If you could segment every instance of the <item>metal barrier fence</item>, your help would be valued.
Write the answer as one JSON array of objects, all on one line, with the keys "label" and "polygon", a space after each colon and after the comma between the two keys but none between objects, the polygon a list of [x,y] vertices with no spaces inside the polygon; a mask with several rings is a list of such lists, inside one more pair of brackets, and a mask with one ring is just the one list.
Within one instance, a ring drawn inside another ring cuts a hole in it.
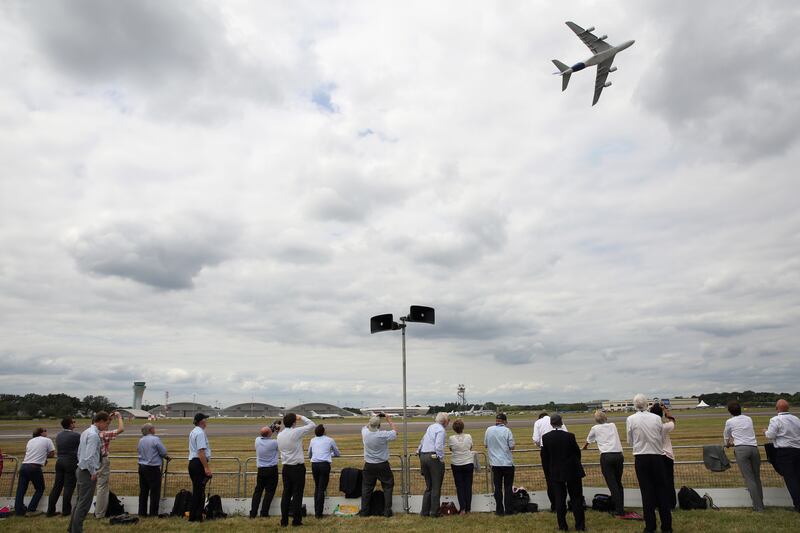
[{"label": "metal barrier fence", "polygon": [[[676,487],[730,488],[743,487],[743,481],[732,453],[728,455],[733,467],[723,472],[711,472],[706,469],[702,460],[703,445],[681,445],[673,447],[675,457],[674,470]],[[238,457],[213,457],[214,476],[208,490],[223,497],[250,497],[257,473],[255,457],[249,457],[243,463]],[[111,469],[110,489],[118,495],[137,495],[139,491],[138,462],[136,455],[110,455]],[[519,449],[512,452],[515,459],[515,485],[525,487],[530,491],[545,491],[546,485],[537,449]],[[420,475],[419,461],[416,455],[403,456],[394,454],[390,456],[391,470],[396,473],[395,494],[421,494],[424,490],[424,478]],[[191,490],[191,483],[185,461],[164,462],[162,473],[162,495],[169,498],[182,489]],[[599,464],[599,452],[594,448],[582,452],[583,464],[586,474],[583,485],[597,487],[606,486]],[[347,454],[335,459],[330,478],[328,494],[338,494],[340,474],[344,467],[363,467],[363,454]],[[20,461],[18,457],[6,455],[4,472],[0,480],[0,493],[12,498],[15,494]],[[473,493],[490,493],[493,489],[490,468],[485,451],[476,451],[480,458],[481,470],[473,474]],[[764,487],[785,487],[783,479],[762,456],[761,480]],[[623,484],[626,488],[638,488],[631,449],[625,446],[624,451],[628,460],[624,463]],[[53,485],[55,461],[49,461],[43,471],[46,489],[42,504],[46,504],[47,496]],[[456,493],[452,475],[446,472],[442,493],[450,495]],[[311,469],[308,468],[304,495],[311,496],[314,490]],[[409,465],[409,478],[403,475],[404,465]],[[27,496],[32,495],[33,486],[28,489]],[[275,496],[281,493],[280,482]]]}]

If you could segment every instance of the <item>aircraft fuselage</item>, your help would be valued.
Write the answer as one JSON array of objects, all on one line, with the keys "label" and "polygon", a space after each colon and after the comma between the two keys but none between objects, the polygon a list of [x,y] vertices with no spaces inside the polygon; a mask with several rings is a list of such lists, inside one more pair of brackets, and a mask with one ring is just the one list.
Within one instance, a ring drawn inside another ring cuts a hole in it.
[{"label": "aircraft fuselage", "polygon": [[619,45],[593,55],[584,61],[577,63],[569,69],[573,72],[577,72],[585,68],[599,64],[613,57],[618,53],[628,48],[634,44],[636,40],[629,40]]}]

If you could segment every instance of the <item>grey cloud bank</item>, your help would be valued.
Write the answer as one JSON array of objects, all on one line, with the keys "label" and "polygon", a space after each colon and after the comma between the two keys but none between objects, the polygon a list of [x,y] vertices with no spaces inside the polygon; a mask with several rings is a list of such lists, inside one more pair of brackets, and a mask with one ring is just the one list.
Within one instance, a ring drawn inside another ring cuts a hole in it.
[{"label": "grey cloud bank", "polygon": [[[509,3],[502,12],[478,3],[381,5],[369,2],[317,5],[81,1],[38,4],[11,2],[0,7],[0,244],[0,391],[105,394],[125,404],[133,379],[145,379],[153,402],[164,397],[225,404],[257,398],[280,406],[315,400],[346,404],[400,402],[400,335],[369,335],[368,317],[382,313],[404,314],[412,303],[436,307],[438,324],[408,326],[409,398],[412,404],[454,400],[456,383],[466,383],[469,400],[536,402],[630,396],[641,391],[661,396],[737,389],[794,391],[800,378],[796,359],[800,336],[800,217],[796,208],[797,177],[797,45],[785,38],[799,12],[794,5],[733,2],[548,6]],[[564,19],[595,26],[611,40],[636,38],[598,106],[590,107],[593,75],[576,76],[563,94],[549,59],[585,56],[588,52],[563,24]]]}]

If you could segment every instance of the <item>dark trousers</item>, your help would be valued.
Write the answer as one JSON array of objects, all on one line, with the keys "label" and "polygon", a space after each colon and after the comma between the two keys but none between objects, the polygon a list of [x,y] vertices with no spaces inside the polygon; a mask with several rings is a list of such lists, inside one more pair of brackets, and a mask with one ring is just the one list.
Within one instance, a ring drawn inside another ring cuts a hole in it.
[{"label": "dark trousers", "polygon": [[581,530],[585,529],[585,513],[583,505],[584,501],[582,489],[582,482],[581,478],[577,478],[564,482],[556,481],[552,482],[554,495],[558,527],[561,530],[568,530],[566,518],[567,510],[567,495],[569,495],[570,502],[575,520],[575,530]]},{"label": "dark trousers", "polygon": [[776,462],[779,470],[784,480],[791,497],[795,510],[800,511],[800,448],[775,448],[776,454]]},{"label": "dark trousers", "polygon": [[661,531],[666,532],[672,530],[672,522],[670,502],[666,480],[663,456],[654,454],[641,454],[635,456],[635,468],[642,498],[645,529],[649,531],[656,531],[655,511],[658,507],[661,523]]},{"label": "dark trousers", "polygon": [[158,516],[159,511],[161,484],[161,470],[160,466],[151,466],[138,464],[139,484],[139,495],[138,516],[148,516],[148,496],[149,498],[149,516]]},{"label": "dark trousers", "polygon": [[77,481],[76,492],[77,490],[77,498],[76,505],[73,509],[68,530],[69,533],[83,533],[83,522],[91,507],[97,483],[97,480],[92,480],[89,471],[85,469],[78,469],[76,473]]},{"label": "dark trousers", "polygon": [[492,466],[492,475],[494,487],[494,497],[496,504],[496,514],[500,515],[507,514],[513,514],[512,499],[512,492],[515,470],[515,466]]},{"label": "dark trousers", "polygon": [[546,483],[547,491],[548,498],[550,502],[550,510],[555,512],[555,496],[551,485],[550,478],[550,471],[549,464],[543,459],[541,457],[542,450],[540,448],[540,461],[542,465],[542,468]]},{"label": "dark trousers", "polygon": [[441,489],[444,477],[445,468],[444,464],[435,453],[420,453],[420,461],[421,473],[425,480],[426,485],[422,500],[421,509],[421,516],[438,516],[441,496]]},{"label": "dark trousers", "polygon": [[55,468],[55,478],[53,487],[49,496],[47,514],[51,516],[56,513],[56,506],[63,489],[62,512],[62,516],[70,516],[72,508],[71,499],[77,483],[76,471],[78,462],[77,457],[67,456],[57,457]]},{"label": "dark trousers", "polygon": [[293,465],[283,465],[282,471],[283,485],[283,491],[281,499],[281,525],[288,524],[288,518],[291,511],[293,525],[300,525],[302,522],[302,514],[301,516],[303,494],[305,483],[306,468],[304,463]]},{"label": "dark trousers", "polygon": [[190,478],[192,482],[192,497],[189,515],[189,521],[203,521],[203,511],[205,503],[205,488],[209,479],[205,474],[205,470],[201,462],[198,458],[193,458],[189,463],[188,469]]},{"label": "dark trousers", "polygon": [[385,505],[384,514],[388,516],[392,513],[392,500],[394,481],[394,476],[388,461],[378,463],[364,463],[362,479],[362,491],[361,514],[366,516],[369,512],[369,503],[377,481],[380,481],[384,495]]},{"label": "dark trousers", "polygon": [[277,488],[278,480],[278,465],[269,467],[259,467],[258,469],[256,486],[252,498],[250,517],[255,518],[258,513],[259,504],[263,491],[263,499],[260,516],[266,518],[269,514],[269,510]]},{"label": "dark trousers", "polygon": [[677,504],[677,497],[675,489],[674,476],[674,460],[664,455],[663,458],[664,464],[665,482],[668,493],[667,495],[670,503],[670,509],[675,509]]},{"label": "dark trousers", "polygon": [[[19,516],[24,516],[26,511],[35,512],[45,489],[44,479],[41,465],[29,463],[23,463],[19,471],[19,479],[15,501],[15,514]],[[27,507],[24,504],[24,499],[29,483],[33,484],[35,491]]]},{"label": "dark trousers", "polygon": [[624,514],[624,491],[622,483],[622,479],[624,466],[624,458],[622,452],[611,452],[609,453],[602,453],[600,457],[601,472],[609,489],[611,497],[614,503],[615,510],[615,514],[620,515]]},{"label": "dark trousers", "polygon": [[455,485],[459,504],[459,511],[471,512],[472,488],[473,484],[474,464],[467,464],[465,465],[451,465]]},{"label": "dark trousers", "polygon": [[323,517],[324,502],[330,476],[331,467],[331,463],[324,461],[322,462],[312,462],[312,475],[315,483],[314,500],[314,504],[315,516],[319,518]]}]

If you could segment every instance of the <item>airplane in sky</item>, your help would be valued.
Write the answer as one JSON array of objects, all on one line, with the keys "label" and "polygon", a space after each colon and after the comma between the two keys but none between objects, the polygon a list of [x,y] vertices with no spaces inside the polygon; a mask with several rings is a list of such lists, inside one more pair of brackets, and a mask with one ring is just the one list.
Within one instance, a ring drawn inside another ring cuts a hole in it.
[{"label": "airplane in sky", "polygon": [[597,64],[597,69],[593,106],[597,103],[604,88],[611,86],[612,82],[606,81],[608,74],[617,70],[612,64],[617,53],[621,52],[634,44],[635,40],[629,40],[617,46],[612,46],[606,42],[607,34],[597,38],[593,33],[594,27],[584,29],[573,22],[567,20],[566,24],[593,53],[591,57],[570,67],[558,60],[551,60],[560,71],[553,74],[562,76],[562,91],[566,90],[571,74]]}]

